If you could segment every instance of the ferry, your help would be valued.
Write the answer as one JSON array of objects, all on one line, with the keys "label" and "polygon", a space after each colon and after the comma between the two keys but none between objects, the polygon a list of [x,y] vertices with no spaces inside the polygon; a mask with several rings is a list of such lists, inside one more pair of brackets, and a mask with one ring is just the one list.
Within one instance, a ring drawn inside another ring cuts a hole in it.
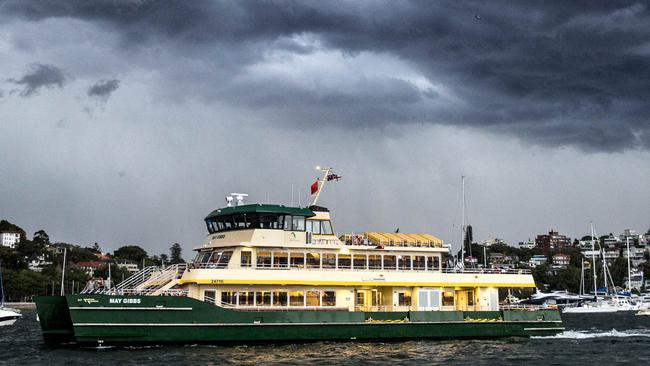
[{"label": "ferry", "polygon": [[499,289],[535,288],[531,272],[522,269],[498,270],[456,268],[446,265],[451,247],[434,235],[418,233],[367,232],[337,236],[329,209],[316,204],[325,183],[341,178],[325,168],[325,174],[312,185],[312,201],[308,207],[294,207],[272,204],[244,204],[245,193],[227,196],[227,206],[212,211],[205,219],[207,235],[191,262],[163,267],[147,267],[114,287],[102,288],[87,287],[81,294],[35,297],[44,340],[48,343],[69,343],[101,346],[119,344],[300,342],[326,340],[397,340],[421,338],[464,338],[521,337],[554,335],[564,330],[558,310],[532,309],[528,307],[502,309],[499,300]]}]

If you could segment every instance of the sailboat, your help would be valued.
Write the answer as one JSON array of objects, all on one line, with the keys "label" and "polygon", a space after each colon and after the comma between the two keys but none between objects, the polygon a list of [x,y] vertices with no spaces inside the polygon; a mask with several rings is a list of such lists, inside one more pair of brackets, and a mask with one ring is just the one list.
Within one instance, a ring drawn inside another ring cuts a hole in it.
[{"label": "sailboat", "polygon": [[[596,268],[596,262],[595,245],[594,241],[595,233],[593,227],[591,223],[592,268],[595,300],[594,302],[579,303],[578,306],[572,307],[566,307],[563,309],[563,313],[610,313],[622,311],[631,311],[638,310],[638,305],[634,304],[628,299],[615,296],[608,300],[604,299],[600,301],[598,294]],[[613,281],[606,262],[603,248],[599,246],[599,252],[603,261],[603,276],[606,292],[607,294],[608,282],[612,283],[612,288],[614,288]],[[583,281],[584,273],[582,276],[581,282]]]},{"label": "sailboat", "polygon": [[2,274],[1,263],[0,264],[0,326],[13,325],[18,319],[23,316],[16,310],[4,307],[4,298],[5,300]]}]

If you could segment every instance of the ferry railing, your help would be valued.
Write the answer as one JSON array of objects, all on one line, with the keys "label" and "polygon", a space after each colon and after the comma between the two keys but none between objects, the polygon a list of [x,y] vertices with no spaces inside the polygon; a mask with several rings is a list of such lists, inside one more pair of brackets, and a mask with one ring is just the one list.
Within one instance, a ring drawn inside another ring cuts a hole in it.
[{"label": "ferry railing", "polygon": [[118,289],[124,289],[136,287],[140,284],[148,280],[152,273],[156,270],[158,270],[158,266],[150,266],[145,268],[134,274],[125,280],[119,283],[116,287]]},{"label": "ferry railing", "polygon": [[504,304],[506,305],[501,305],[499,306],[499,310],[510,310],[529,311],[534,311],[548,308],[543,305],[525,304]]},{"label": "ferry railing", "polygon": [[[255,265],[243,267],[239,267],[242,269],[263,270],[284,270],[317,271],[355,271],[378,272],[404,272],[427,273],[437,273],[480,274],[530,274],[533,272],[529,269],[495,269],[491,268],[483,269],[478,268],[476,269],[455,269],[451,268],[431,269],[401,269],[361,268],[352,268],[348,267],[340,268],[316,266],[312,267],[298,266],[280,266],[264,264],[265,265]],[[203,266],[199,266],[196,268],[215,268],[217,267]],[[226,267],[218,267],[222,269]]]},{"label": "ferry railing", "polygon": [[157,273],[153,273],[150,278],[146,281],[137,286],[136,289],[140,291],[145,294],[151,294],[159,290],[173,280],[179,278],[180,275],[182,275],[187,267],[186,263],[172,265]]}]

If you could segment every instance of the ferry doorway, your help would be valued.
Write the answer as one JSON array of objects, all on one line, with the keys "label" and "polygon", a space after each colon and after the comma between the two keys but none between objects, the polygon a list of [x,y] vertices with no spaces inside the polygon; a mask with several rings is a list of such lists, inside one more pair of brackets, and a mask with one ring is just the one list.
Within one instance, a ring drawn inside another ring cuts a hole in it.
[{"label": "ferry doorway", "polygon": [[378,309],[380,307],[384,305],[383,300],[383,293],[376,289],[356,289],[355,292],[355,308],[362,308],[365,310],[372,310],[372,308]]},{"label": "ferry doorway", "polygon": [[471,310],[475,310],[474,307],[475,303],[474,300],[474,290],[455,290],[456,298],[456,310],[464,311]]}]

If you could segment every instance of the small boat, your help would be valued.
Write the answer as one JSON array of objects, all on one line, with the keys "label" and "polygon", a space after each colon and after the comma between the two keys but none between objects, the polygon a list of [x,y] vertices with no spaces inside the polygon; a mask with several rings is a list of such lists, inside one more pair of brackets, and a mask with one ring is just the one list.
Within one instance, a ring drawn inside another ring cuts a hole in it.
[{"label": "small boat", "polygon": [[18,319],[22,317],[22,314],[16,310],[4,307],[4,291],[2,275],[1,266],[0,267],[0,326],[13,325]]},{"label": "small boat", "polygon": [[646,309],[641,310],[636,313],[637,316],[650,316],[650,308],[646,308]]}]

